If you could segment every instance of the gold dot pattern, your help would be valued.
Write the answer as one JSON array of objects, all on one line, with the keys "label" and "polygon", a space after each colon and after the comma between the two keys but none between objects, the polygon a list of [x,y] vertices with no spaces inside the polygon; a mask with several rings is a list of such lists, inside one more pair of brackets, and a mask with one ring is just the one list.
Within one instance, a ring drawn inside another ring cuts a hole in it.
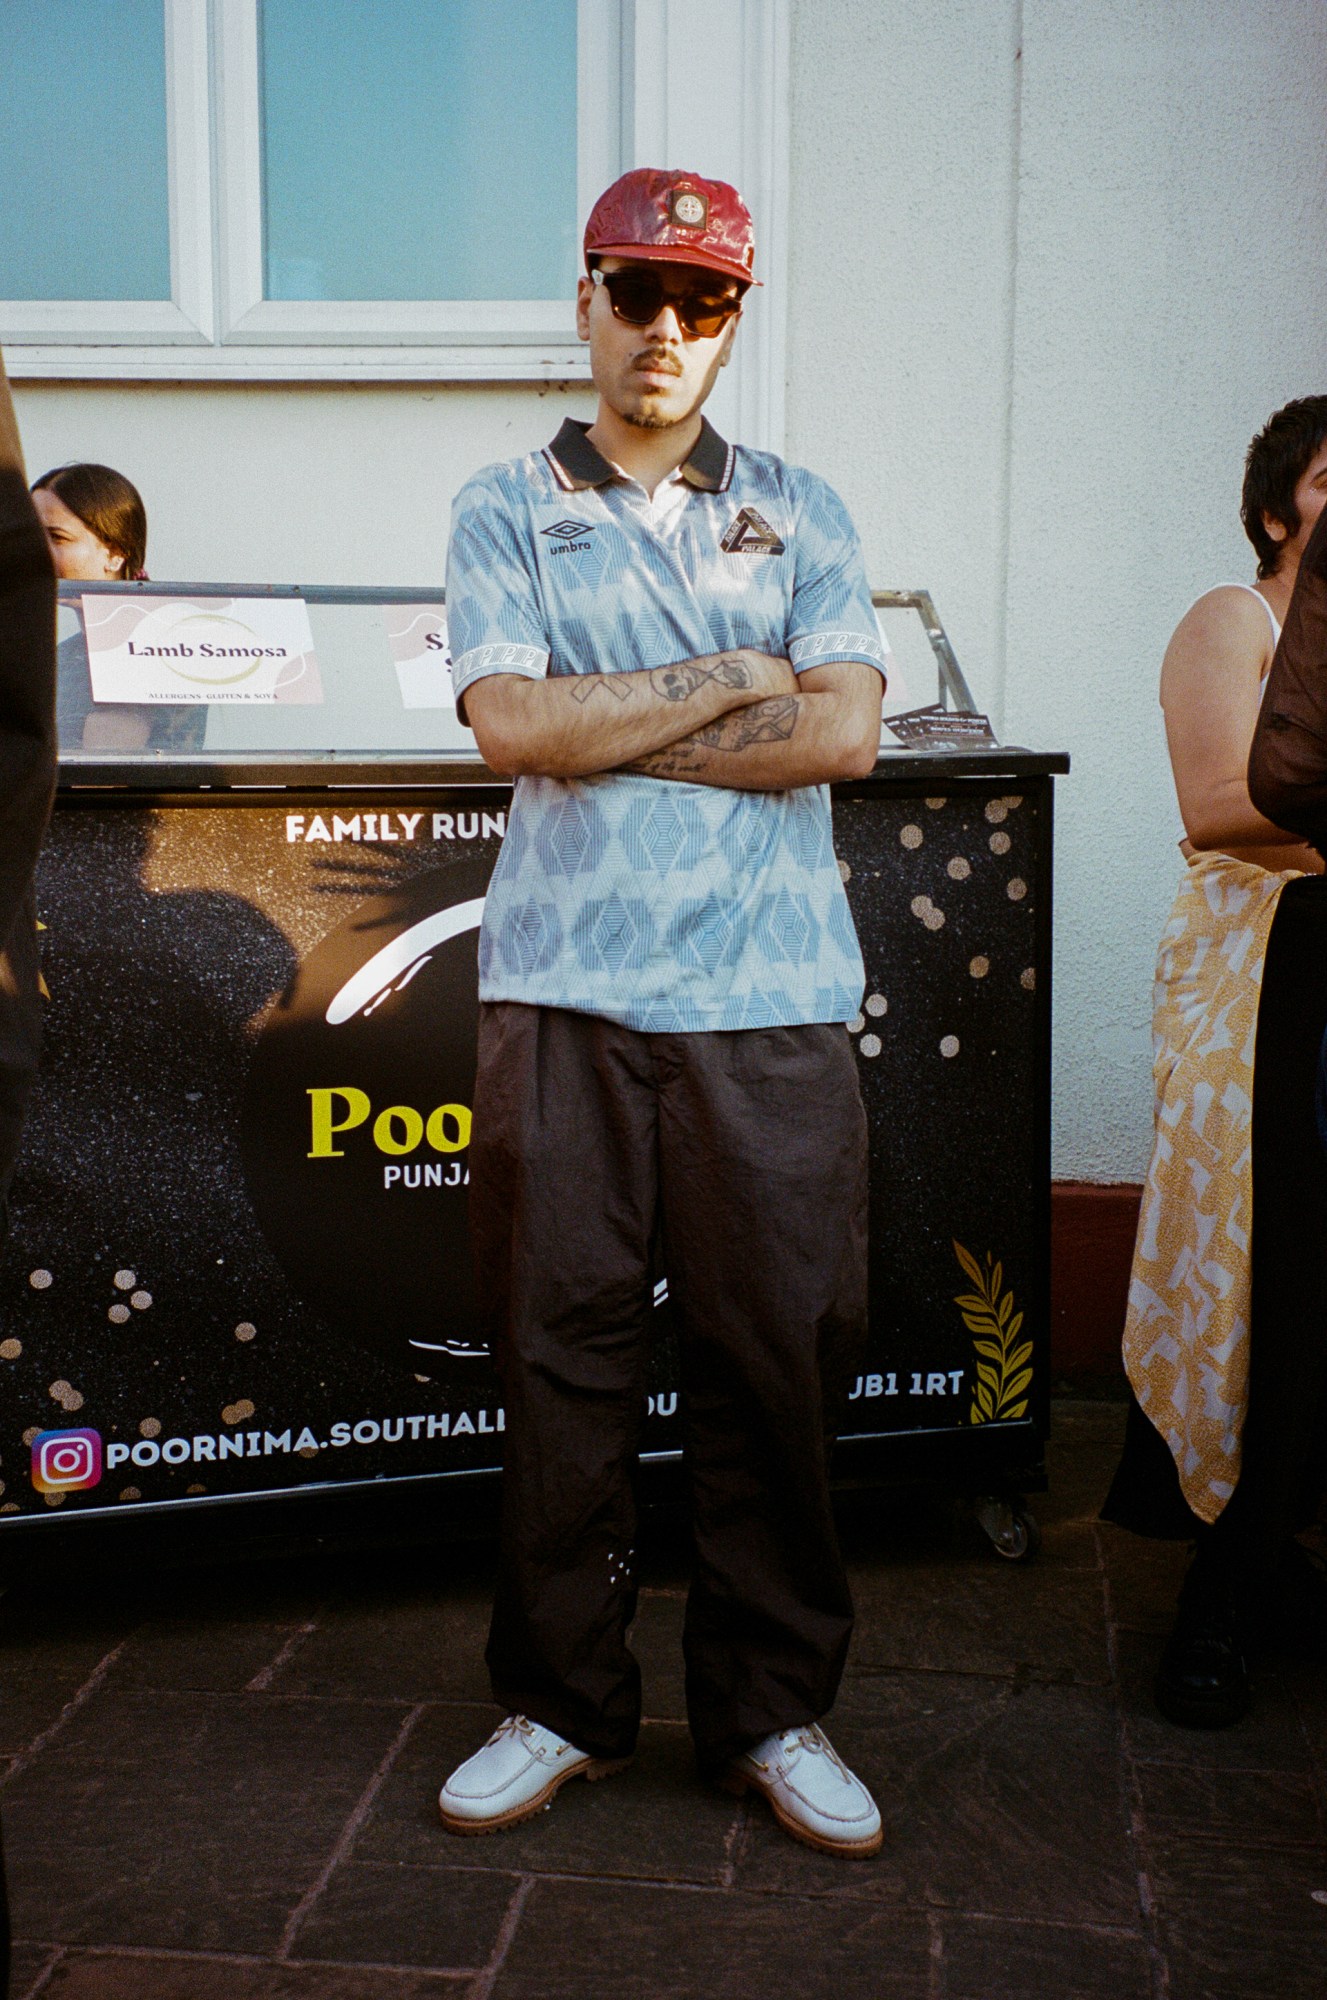
[{"label": "gold dot pattern", "polygon": [[902,828],[899,836],[901,844],[906,848],[912,850],[920,848],[923,843],[924,837],[921,827],[910,823]]},{"label": "gold dot pattern", "polygon": [[888,1003],[885,996],[875,992],[865,1000],[865,1012],[873,1017],[882,1017],[888,1012]]},{"label": "gold dot pattern", "polygon": [[256,1336],[257,1329],[254,1324],[246,1321],[238,1324],[235,1328],[235,1338],[242,1342],[252,1341]]},{"label": "gold dot pattern", "polygon": [[1003,855],[1009,852],[1012,844],[1009,834],[998,830],[989,837],[989,845],[991,852],[997,855]]},{"label": "gold dot pattern", "polygon": [[849,864],[840,857],[837,861],[837,865],[841,880],[846,883],[852,879],[852,870]]},{"label": "gold dot pattern", "polygon": [[859,1012],[852,1017],[846,1024],[849,1034],[859,1034],[865,1026],[865,1017],[863,1013]]},{"label": "gold dot pattern", "polygon": [[877,1035],[868,1033],[863,1035],[859,1044],[861,1055],[869,1059],[877,1057],[881,1053],[882,1047],[881,1039]]},{"label": "gold dot pattern", "polygon": [[122,1269],[115,1273],[113,1281],[116,1288],[123,1291],[131,1291],[137,1284],[136,1274],[132,1270]]},{"label": "gold dot pattern", "polygon": [[958,881],[967,880],[971,874],[971,867],[967,859],[961,856],[955,856],[947,863],[947,873],[951,879]]},{"label": "gold dot pattern", "polygon": [[39,1434],[39,1427],[31,1426],[22,1433],[22,1441],[25,1446],[31,1446],[35,1439]]},{"label": "gold dot pattern", "polygon": [[46,1505],[51,1508],[56,1508],[63,1504],[65,1497],[64,1492],[46,1492],[43,1496]]},{"label": "gold dot pattern", "polygon": [[66,1412],[73,1412],[83,1407],[84,1396],[67,1381],[61,1378],[51,1384],[48,1391],[51,1399],[58,1403]]},{"label": "gold dot pattern", "polygon": [[185,1488],[186,1496],[196,1496],[205,1494],[207,1490],[203,1484],[199,1483],[194,1483]]},{"label": "gold dot pattern", "polygon": [[29,1275],[29,1284],[31,1288],[38,1291],[47,1289],[53,1284],[53,1274],[48,1270],[41,1267],[32,1271]]},{"label": "gold dot pattern", "polygon": [[114,1324],[123,1324],[131,1318],[130,1308],[122,1303],[117,1302],[108,1308],[108,1319]]},{"label": "gold dot pattern", "polygon": [[990,962],[988,958],[978,954],[970,960],[968,969],[971,977],[975,979],[981,979],[986,977],[990,970]]},{"label": "gold dot pattern", "polygon": [[984,816],[991,825],[998,825],[1006,819],[1009,809],[1007,803],[1002,799],[997,800],[993,799],[988,801],[984,809]]},{"label": "gold dot pattern", "polygon": [[134,1486],[129,1486],[121,1490],[119,1497],[122,1501],[136,1501],[142,1498],[141,1490]]},{"label": "gold dot pattern", "polygon": [[946,797],[927,797],[924,802],[928,810],[935,811],[942,810],[947,803]]},{"label": "gold dot pattern", "polygon": [[1020,985],[1027,991],[1035,991],[1036,983],[1036,977],[1035,968],[1029,966],[1020,974]]},{"label": "gold dot pattern", "polygon": [[20,1511],[18,1503],[14,1502],[5,1502],[0,1508],[0,1514],[9,1514],[16,1513]]},{"label": "gold dot pattern", "polygon": [[7,1360],[15,1360],[22,1354],[22,1342],[16,1338],[8,1338],[0,1342],[0,1359]]},{"label": "gold dot pattern", "polygon": [[317,1447],[312,1445],[307,1445],[298,1448],[298,1455],[306,1459],[311,1459],[317,1456]]},{"label": "gold dot pattern", "polygon": [[941,1055],[948,1060],[954,1057],[960,1052],[960,1042],[958,1036],[948,1035],[941,1039],[939,1046]]},{"label": "gold dot pattern", "polygon": [[928,930],[937,930],[943,927],[946,920],[943,912],[935,906],[928,896],[921,895],[912,899],[910,906],[913,914],[920,919]]},{"label": "gold dot pattern", "polygon": [[133,1292],[130,1299],[130,1305],[135,1309],[141,1311],[148,1309],[153,1302],[152,1294],[146,1290],[140,1289]]},{"label": "gold dot pattern", "polygon": [[138,1427],[141,1436],[145,1438],[154,1438],[160,1435],[162,1426],[159,1420],[153,1417],[149,1417],[142,1420]]},{"label": "gold dot pattern", "polygon": [[223,1407],[221,1413],[223,1421],[229,1425],[241,1423],[255,1414],[255,1404],[249,1399],[243,1399]]},{"label": "gold dot pattern", "polygon": [[1006,892],[1010,900],[1015,902],[1023,900],[1027,893],[1027,884],[1022,878],[1014,877],[1008,882]]}]

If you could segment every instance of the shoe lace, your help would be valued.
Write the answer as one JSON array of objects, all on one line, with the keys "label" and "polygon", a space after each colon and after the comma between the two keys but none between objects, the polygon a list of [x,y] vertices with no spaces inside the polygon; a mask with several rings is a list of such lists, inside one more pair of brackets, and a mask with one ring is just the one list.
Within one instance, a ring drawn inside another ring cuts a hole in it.
[{"label": "shoe lace", "polygon": [[489,1740],[489,1744],[496,1744],[506,1737],[522,1737],[528,1740],[532,1738],[534,1726],[530,1719],[520,1714],[508,1715],[492,1734]]},{"label": "shoe lace", "polygon": [[818,1724],[809,1724],[798,1728],[781,1732],[779,1739],[781,1749],[787,1752],[799,1749],[826,1756],[846,1780],[851,1776],[845,1764]]}]

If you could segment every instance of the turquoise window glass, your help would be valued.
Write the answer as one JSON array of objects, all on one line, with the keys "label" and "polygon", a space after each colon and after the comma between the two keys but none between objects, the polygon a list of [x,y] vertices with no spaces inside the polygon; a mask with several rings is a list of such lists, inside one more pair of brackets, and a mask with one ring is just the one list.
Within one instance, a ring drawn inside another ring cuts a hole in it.
[{"label": "turquoise window glass", "polygon": [[0,11],[0,295],[15,300],[165,300],[171,296],[163,0],[3,0]]},{"label": "turquoise window glass", "polygon": [[265,291],[274,300],[440,301],[569,298],[576,278],[577,0],[295,0],[260,0]]}]

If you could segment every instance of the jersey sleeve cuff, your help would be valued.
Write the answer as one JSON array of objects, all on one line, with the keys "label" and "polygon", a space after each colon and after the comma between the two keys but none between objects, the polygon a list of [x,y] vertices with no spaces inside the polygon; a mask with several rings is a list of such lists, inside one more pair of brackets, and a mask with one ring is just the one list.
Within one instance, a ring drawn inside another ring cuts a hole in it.
[{"label": "jersey sleeve cuff", "polygon": [[857,632],[827,631],[807,635],[793,640],[789,647],[789,660],[795,672],[799,673],[813,667],[844,661],[859,661],[874,666],[887,682],[892,656],[878,637]]},{"label": "jersey sleeve cuff", "polygon": [[469,727],[464,707],[464,694],[474,682],[497,673],[515,674],[529,679],[542,679],[546,677],[551,654],[538,648],[509,643],[497,643],[475,647],[452,660],[452,685],[458,715],[463,724]]}]

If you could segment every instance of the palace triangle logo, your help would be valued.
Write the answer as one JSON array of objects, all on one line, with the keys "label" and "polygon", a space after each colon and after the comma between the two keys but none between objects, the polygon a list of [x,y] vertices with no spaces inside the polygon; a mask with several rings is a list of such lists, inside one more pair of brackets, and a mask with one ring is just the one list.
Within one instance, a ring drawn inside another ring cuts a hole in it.
[{"label": "palace triangle logo", "polygon": [[776,531],[754,507],[743,507],[739,512],[723,536],[719,547],[726,553],[737,553],[753,555],[777,555],[785,552],[785,544]]}]

